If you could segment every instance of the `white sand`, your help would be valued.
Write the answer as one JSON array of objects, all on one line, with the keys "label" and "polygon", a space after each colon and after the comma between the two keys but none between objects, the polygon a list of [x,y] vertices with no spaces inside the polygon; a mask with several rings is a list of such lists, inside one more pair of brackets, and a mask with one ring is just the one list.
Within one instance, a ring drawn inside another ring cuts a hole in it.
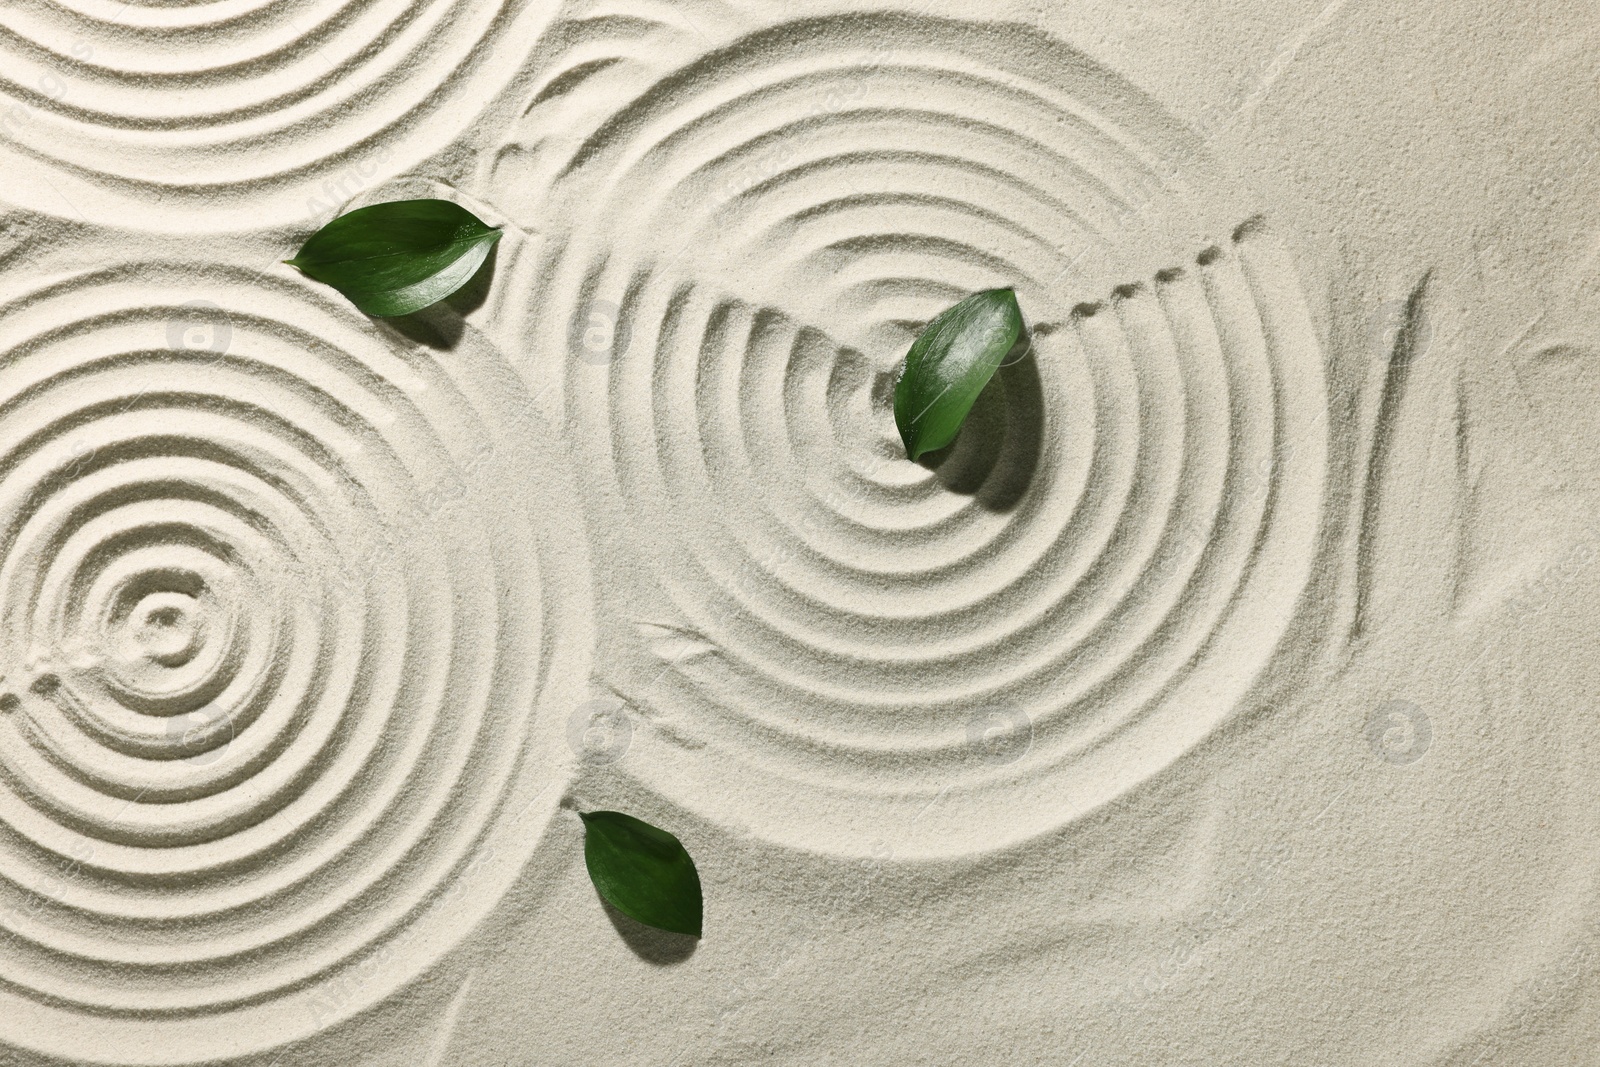
[{"label": "white sand", "polygon": [[[0,11],[0,440],[0,1063],[191,1064],[1600,1064],[1594,601],[1600,590],[1600,312],[1591,126],[1600,26],[1589,5],[1298,3],[1005,5],[982,12],[941,0],[861,15],[844,4],[355,0],[31,0]],[[507,229],[487,282],[405,324],[371,322],[277,261],[351,202],[447,195]],[[1013,284],[1034,331],[1032,353],[1004,369],[937,471],[903,460],[888,403],[894,369],[921,323],[971,290]],[[708,894],[699,947],[611,922],[584,874],[575,808],[619,807],[676,831],[696,857]]]}]

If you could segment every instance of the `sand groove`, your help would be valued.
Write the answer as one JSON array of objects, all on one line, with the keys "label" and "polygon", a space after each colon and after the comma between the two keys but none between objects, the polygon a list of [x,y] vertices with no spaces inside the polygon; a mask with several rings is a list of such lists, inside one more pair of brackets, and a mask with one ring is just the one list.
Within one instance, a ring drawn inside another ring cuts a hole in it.
[{"label": "sand groove", "polygon": [[37,209],[125,223],[131,203],[140,222],[178,211],[184,224],[240,210],[236,197],[249,197],[248,224],[318,217],[383,178],[443,148],[510,80],[546,13],[544,4],[467,4],[449,0],[414,0],[398,5],[362,0],[297,0],[267,4],[250,0],[197,5],[10,5],[0,12],[0,129],[12,166],[40,177],[15,191],[41,196]]},{"label": "sand groove", "polygon": [[552,530],[536,511],[565,492],[530,447],[545,431],[506,400],[517,386],[492,351],[468,341],[445,362],[391,342],[367,320],[305,286],[215,266],[157,263],[69,277],[0,305],[9,350],[0,368],[0,415],[12,429],[0,459],[0,734],[0,979],[12,1018],[38,1016],[12,1033],[48,1036],[58,1054],[87,1056],[98,1027],[160,1026],[165,1060],[197,1059],[249,1037],[272,1045],[368,1004],[413,978],[489,909],[536,843],[549,806],[529,806],[550,784],[561,723],[539,713],[554,675],[582,678],[583,634],[551,626],[571,580],[494,535],[504,528]]},{"label": "sand groove", "polygon": [[[1324,465],[1321,355],[1287,255],[1263,224],[1253,221],[1222,247],[1204,247],[1204,234],[1228,233],[1248,211],[1191,140],[1148,99],[1075,52],[1021,29],[885,16],[804,21],[750,36],[660,79],[580,141],[562,173],[569,195],[526,313],[552,349],[570,351],[562,383],[568,419],[591,461],[599,548],[615,578],[600,653],[610,683],[661,731],[644,773],[692,806],[702,774],[735,800],[719,815],[808,847],[865,849],[880,816],[921,811],[912,851],[959,852],[1060,822],[1164,766],[1230,714],[1266,667],[1310,570]],[[903,461],[887,404],[893,368],[920,324],[961,294],[1010,283],[1036,322],[1033,354],[1007,369],[937,471]],[[994,761],[968,728],[997,711],[1027,726],[1021,757]],[[664,625],[697,634],[714,651],[663,668],[644,634]],[[1123,248],[1142,244],[1188,260],[1114,288]],[[574,341],[599,312],[627,342],[595,361]]]}]

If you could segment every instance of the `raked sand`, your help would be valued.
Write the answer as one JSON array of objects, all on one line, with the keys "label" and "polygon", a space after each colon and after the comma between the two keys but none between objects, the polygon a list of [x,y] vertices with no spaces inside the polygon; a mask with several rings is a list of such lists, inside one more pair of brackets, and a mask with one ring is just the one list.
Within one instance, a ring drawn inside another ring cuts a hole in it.
[{"label": "raked sand", "polygon": [[[1600,17],[1585,4],[1332,3],[896,5],[501,0],[26,0],[0,20],[0,1062],[23,1064],[1167,1064],[1536,1065],[1600,1063],[1595,596],[1600,593],[1600,211],[1591,180]],[[347,206],[419,195],[453,198],[506,231],[487,273],[448,303],[401,322],[371,321],[278,261]],[[1032,332],[939,462],[906,462],[889,411],[895,368],[923,322],[970,291],[1014,285]],[[578,809],[617,807],[674,830],[696,858],[707,895],[703,943],[652,933],[606,912],[584,874]]]}]

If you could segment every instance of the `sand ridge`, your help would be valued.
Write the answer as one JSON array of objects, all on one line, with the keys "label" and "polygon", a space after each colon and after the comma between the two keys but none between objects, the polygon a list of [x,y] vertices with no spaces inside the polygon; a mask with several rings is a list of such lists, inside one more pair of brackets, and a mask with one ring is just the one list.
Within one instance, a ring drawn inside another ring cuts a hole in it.
[{"label": "sand ridge", "polygon": [[[526,301],[542,351],[577,351],[562,369],[531,363],[530,389],[561,376],[564,409],[589,461],[603,607],[600,679],[668,741],[643,750],[635,772],[697,811],[710,804],[782,841],[867,854],[872,819],[958,796],[921,823],[911,853],[948,854],[1015,841],[1110,800],[1204,737],[1266,670],[1314,562],[1326,428],[1319,347],[1285,251],[1228,186],[1154,103],[1084,56],[1020,27],[982,26],[895,15],[808,19],[758,31],[643,87],[551,168],[573,199],[549,205],[538,226],[557,225]],[[924,321],[965,291],[1011,283],[1033,321],[1033,351],[1012,364],[937,473],[903,462],[884,400],[895,360]],[[1084,264],[1095,249],[1143,241],[1174,249],[1164,268],[1068,310],[1057,293],[1064,279],[1087,290],[1120,264]],[[1202,236],[1215,217],[1233,219],[1214,245]]]},{"label": "sand ridge", "polygon": [[30,178],[16,189],[23,205],[58,214],[83,213],[168,231],[249,226],[298,220],[337,208],[357,192],[444,148],[519,74],[519,64],[549,17],[547,4],[474,4],[429,0],[402,3],[230,0],[198,4],[126,3],[10,5],[0,16],[0,51],[7,73],[0,81],[0,120],[8,166]]},{"label": "sand ridge", "polygon": [[[10,348],[0,398],[13,441],[0,463],[5,535],[4,787],[7,937],[2,954],[20,1041],[75,1059],[104,1055],[120,1032],[168,1035],[158,1062],[193,1059],[311,1032],[408,983],[444,945],[438,935],[489,909],[531,852],[559,793],[560,712],[588,654],[572,603],[585,578],[568,570],[576,539],[542,503],[567,492],[530,457],[541,427],[511,390],[517,380],[487,344],[460,344],[448,367],[387,335],[326,291],[220,264],[144,262],[74,274],[12,294],[0,311]],[[514,547],[495,531],[526,530]]]}]

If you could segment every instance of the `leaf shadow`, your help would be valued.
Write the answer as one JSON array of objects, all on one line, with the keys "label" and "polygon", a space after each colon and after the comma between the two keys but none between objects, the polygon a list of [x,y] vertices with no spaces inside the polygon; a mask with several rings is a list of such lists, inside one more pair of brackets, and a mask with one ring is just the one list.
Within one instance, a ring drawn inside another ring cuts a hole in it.
[{"label": "leaf shadow", "polygon": [[483,263],[465,285],[445,299],[409,315],[389,317],[379,321],[414,343],[436,351],[453,351],[460,343],[466,332],[466,316],[484,305],[492,287],[499,246],[498,241],[489,251]]},{"label": "leaf shadow", "polygon": [[624,943],[640,958],[655,966],[672,966],[683,962],[693,955],[700,941],[693,936],[661,930],[639,922],[624,914],[597,894],[604,911]]},{"label": "leaf shadow", "polygon": [[1042,383],[1034,352],[1031,332],[1019,338],[1016,345],[975,402],[956,440],[941,450],[923,455],[917,462],[934,473],[943,486],[952,492],[973,497],[979,505],[998,514],[1013,511],[1026,494],[1038,469],[1044,434],[1044,408]]}]

